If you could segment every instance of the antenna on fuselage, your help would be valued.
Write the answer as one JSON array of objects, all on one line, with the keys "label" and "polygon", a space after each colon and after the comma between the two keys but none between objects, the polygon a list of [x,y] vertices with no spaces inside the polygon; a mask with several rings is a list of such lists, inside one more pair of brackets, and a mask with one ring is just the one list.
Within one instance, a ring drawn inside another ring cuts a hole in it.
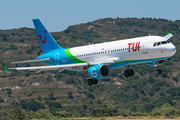
[{"label": "antenna on fuselage", "polygon": [[149,34],[148,32],[149,36],[151,36],[150,32]]}]

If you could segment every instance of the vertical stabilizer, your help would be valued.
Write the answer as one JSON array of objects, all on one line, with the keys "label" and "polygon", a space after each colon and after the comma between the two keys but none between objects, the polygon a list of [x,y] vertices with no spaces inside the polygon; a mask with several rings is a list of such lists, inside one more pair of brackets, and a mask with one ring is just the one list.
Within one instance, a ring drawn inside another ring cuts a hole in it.
[{"label": "vertical stabilizer", "polygon": [[47,53],[51,50],[57,49],[61,49],[63,48],[58,45],[58,44],[50,34],[38,18],[37,19],[33,19],[33,21],[38,37],[42,47],[44,53]]}]

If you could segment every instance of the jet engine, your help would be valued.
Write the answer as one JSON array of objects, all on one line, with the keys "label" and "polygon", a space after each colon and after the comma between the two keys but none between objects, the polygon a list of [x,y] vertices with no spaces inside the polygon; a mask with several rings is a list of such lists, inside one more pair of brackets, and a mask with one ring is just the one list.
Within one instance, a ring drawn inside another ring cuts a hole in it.
[{"label": "jet engine", "polygon": [[105,77],[109,74],[109,67],[106,65],[101,64],[97,65],[89,67],[88,72],[89,77],[91,77],[97,79],[101,79]]},{"label": "jet engine", "polygon": [[[144,64],[151,66],[155,66],[155,61],[147,63]],[[158,63],[156,64],[160,65],[165,61],[163,60],[161,60],[156,62]]]}]

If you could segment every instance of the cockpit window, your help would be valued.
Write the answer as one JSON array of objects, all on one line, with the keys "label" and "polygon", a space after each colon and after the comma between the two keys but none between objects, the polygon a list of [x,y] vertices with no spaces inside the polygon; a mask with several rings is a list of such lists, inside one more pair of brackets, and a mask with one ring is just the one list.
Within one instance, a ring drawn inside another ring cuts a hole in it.
[{"label": "cockpit window", "polygon": [[158,41],[157,46],[161,45],[160,41],[159,43]]},{"label": "cockpit window", "polygon": [[167,39],[167,43],[170,43],[169,39],[168,41]]},{"label": "cockpit window", "polygon": [[161,41],[161,44],[167,44],[167,41]]},{"label": "cockpit window", "polygon": [[153,46],[154,46],[155,48],[156,44],[155,42]]}]

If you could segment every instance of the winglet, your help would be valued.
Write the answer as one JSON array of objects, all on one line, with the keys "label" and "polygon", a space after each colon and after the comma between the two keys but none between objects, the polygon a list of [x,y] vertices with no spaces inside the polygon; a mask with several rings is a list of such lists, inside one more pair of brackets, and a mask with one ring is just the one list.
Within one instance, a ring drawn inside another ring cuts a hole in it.
[{"label": "winglet", "polygon": [[166,31],[167,34],[172,34],[170,32]]},{"label": "winglet", "polygon": [[173,34],[166,31],[167,33],[167,35],[162,38],[165,40],[167,40],[171,38],[172,36],[173,38]]},{"label": "winglet", "polygon": [[6,69],[6,73],[9,69],[9,67],[8,69],[5,65],[4,68]]}]

